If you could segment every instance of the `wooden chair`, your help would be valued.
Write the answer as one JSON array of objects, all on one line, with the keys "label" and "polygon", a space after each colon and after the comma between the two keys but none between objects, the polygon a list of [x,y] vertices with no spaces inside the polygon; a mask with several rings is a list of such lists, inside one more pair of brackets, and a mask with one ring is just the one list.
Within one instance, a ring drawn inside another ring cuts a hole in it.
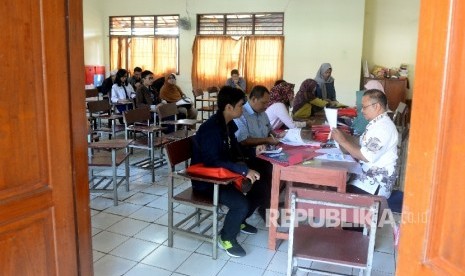
[{"label": "wooden chair", "polygon": [[169,125],[176,126],[182,126],[184,130],[176,130],[170,133],[166,133],[166,137],[173,140],[180,139],[190,136],[194,135],[196,131],[189,130],[189,127],[193,127],[199,120],[187,119],[177,119],[178,110],[177,109],[177,105],[174,103],[168,103],[158,106],[157,112],[159,119],[159,124],[165,127]]},{"label": "wooden chair", "polygon": [[[117,188],[125,181],[126,191],[129,191],[129,176],[130,172],[129,165],[129,158],[128,146],[133,141],[124,139],[114,139],[112,140],[108,140],[89,143],[88,163],[90,174],[89,182],[91,186],[89,191],[93,192],[113,192],[113,197],[114,205],[118,206],[118,197]],[[94,168],[112,168],[112,176],[94,175]],[[124,163],[125,165],[125,176],[117,176],[117,168]]]},{"label": "wooden chair", "polygon": [[162,131],[162,127],[153,125],[150,125],[151,115],[149,106],[139,108],[123,112],[125,128],[125,135],[126,139],[133,139],[134,141],[129,146],[130,148],[134,148],[146,150],[149,152],[148,158],[136,162],[131,165],[151,170],[152,178],[152,182],[155,182],[155,169],[167,164],[161,152],[161,157],[155,158],[155,149],[159,148],[170,141],[163,136]]},{"label": "wooden chair", "polygon": [[[289,234],[287,276],[293,275],[298,271],[321,273],[327,275],[346,275],[323,271],[300,265],[302,261],[308,261],[325,263],[360,269],[359,275],[370,275],[371,273],[379,210],[381,202],[380,197],[375,196],[350,194],[316,190],[306,188],[292,187],[290,192],[291,198],[291,206]],[[342,229],[340,222],[351,223],[358,223],[364,226],[363,232],[351,231]],[[314,226],[314,217],[323,223],[329,220],[336,222],[332,227]]]},{"label": "wooden chair", "polygon": [[[172,248],[173,242],[173,233],[185,235],[192,238],[198,239],[212,243],[212,258],[216,260],[217,256],[218,222],[223,216],[218,214],[218,200],[219,185],[226,185],[232,182],[236,178],[226,179],[221,179],[191,176],[183,170],[176,171],[175,167],[182,163],[186,163],[191,157],[193,149],[193,140],[195,136],[189,136],[189,137],[174,141],[166,145],[167,154],[171,169],[171,180],[168,191],[168,246]],[[186,178],[211,183],[213,186],[213,198],[205,195],[197,193],[190,187],[174,195],[174,184],[176,175]],[[196,208],[193,212],[183,219],[174,224],[174,215],[173,208],[175,203],[190,206]],[[207,233],[211,228],[211,234]],[[213,219],[208,220],[209,216]]]},{"label": "wooden chair", "polygon": [[86,97],[86,101],[94,101],[96,97],[97,99],[95,100],[99,100],[99,92],[97,88],[92,88],[94,89],[85,89]]},{"label": "wooden chair", "polygon": [[[89,114],[89,121],[94,123],[94,131],[98,133],[105,133],[109,134],[109,138],[116,135],[117,131],[118,132],[124,131],[124,126],[120,125],[116,125],[116,120],[122,118],[122,115],[112,113],[112,108],[108,100],[101,100],[95,101],[87,102],[87,106]],[[102,120],[107,120],[108,126],[102,126]]]}]

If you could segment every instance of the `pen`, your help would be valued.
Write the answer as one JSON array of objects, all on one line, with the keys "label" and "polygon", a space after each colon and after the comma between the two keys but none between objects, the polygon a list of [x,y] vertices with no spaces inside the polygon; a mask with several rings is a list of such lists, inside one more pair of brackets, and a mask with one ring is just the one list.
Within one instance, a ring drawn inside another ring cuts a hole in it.
[{"label": "pen", "polygon": [[278,141],[277,140],[273,134],[271,132],[270,135],[273,139],[274,141]]}]

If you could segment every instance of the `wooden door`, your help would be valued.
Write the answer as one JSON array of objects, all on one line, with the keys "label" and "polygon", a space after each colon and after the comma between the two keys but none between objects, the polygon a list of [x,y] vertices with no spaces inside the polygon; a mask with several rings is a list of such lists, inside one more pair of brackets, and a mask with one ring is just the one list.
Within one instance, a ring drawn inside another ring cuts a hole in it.
[{"label": "wooden door", "polygon": [[465,25],[465,0],[455,0],[439,1],[433,0],[423,0],[421,3],[416,71],[411,122],[411,135],[409,145],[403,214],[403,222],[399,246],[398,275],[465,275],[465,214],[464,210],[465,194],[465,141],[464,137],[465,121],[465,83],[463,75],[465,71],[465,39],[463,26]]},{"label": "wooden door", "polygon": [[1,38],[0,47],[0,74],[1,78],[0,111],[0,275],[92,275],[92,267],[89,204],[85,131],[83,46],[82,17],[82,0],[17,0],[2,2],[0,21]]}]

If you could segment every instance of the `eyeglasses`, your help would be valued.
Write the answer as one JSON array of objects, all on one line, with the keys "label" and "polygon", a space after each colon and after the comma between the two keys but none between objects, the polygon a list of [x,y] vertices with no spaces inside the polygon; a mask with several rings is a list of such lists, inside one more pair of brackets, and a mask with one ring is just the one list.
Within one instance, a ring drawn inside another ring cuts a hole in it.
[{"label": "eyeglasses", "polygon": [[370,106],[372,106],[379,103],[377,102],[364,106],[362,106],[362,110],[363,110],[369,107]]}]

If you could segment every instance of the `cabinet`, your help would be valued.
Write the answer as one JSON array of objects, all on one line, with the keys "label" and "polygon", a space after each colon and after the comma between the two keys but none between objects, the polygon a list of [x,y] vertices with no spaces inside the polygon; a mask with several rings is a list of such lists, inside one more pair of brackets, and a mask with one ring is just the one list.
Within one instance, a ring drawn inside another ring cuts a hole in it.
[{"label": "cabinet", "polygon": [[406,102],[407,85],[407,79],[385,78],[380,79],[378,78],[373,78],[365,77],[363,84],[367,83],[370,80],[375,80],[379,81],[382,85],[388,101],[388,106],[392,111],[396,110],[397,106],[398,106],[399,102]]}]

